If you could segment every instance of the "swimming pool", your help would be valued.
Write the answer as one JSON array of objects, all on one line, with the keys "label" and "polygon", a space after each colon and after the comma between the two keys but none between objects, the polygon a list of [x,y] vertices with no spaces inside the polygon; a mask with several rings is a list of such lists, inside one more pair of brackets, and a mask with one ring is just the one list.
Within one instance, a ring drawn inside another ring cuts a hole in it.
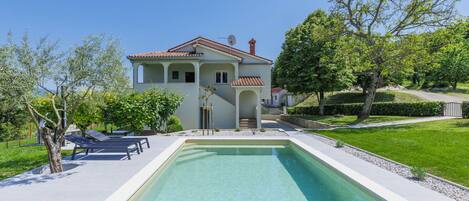
[{"label": "swimming pool", "polygon": [[190,200],[194,201],[239,200],[247,201],[262,200],[274,201],[279,200],[314,200],[318,201],[327,200],[384,200],[376,194],[333,168],[296,144],[288,140],[198,140],[188,140],[174,152],[164,165],[149,178],[129,200],[136,201],[169,201]]}]

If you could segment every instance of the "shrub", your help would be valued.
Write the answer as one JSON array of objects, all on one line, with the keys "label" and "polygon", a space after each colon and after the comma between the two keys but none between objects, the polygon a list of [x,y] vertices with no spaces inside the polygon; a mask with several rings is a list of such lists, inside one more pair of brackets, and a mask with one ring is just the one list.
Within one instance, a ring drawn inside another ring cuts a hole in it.
[{"label": "shrub", "polygon": [[263,127],[262,129],[261,127],[260,132],[265,132],[266,131]]},{"label": "shrub", "polygon": [[2,139],[2,141],[6,142],[6,148],[8,148],[9,144],[7,143],[11,140],[13,140],[18,133],[19,132],[17,128],[12,123],[6,122],[8,123],[0,123],[0,139]]},{"label": "shrub", "polygon": [[342,148],[344,146],[344,142],[340,140],[337,140],[335,146],[337,148]]},{"label": "shrub", "polygon": [[181,131],[183,130],[183,128],[182,126],[179,118],[173,115],[171,116],[170,116],[168,121],[167,126],[166,132],[169,133]]},{"label": "shrub", "polygon": [[219,132],[221,130],[217,128],[213,129],[216,131],[214,132]]},{"label": "shrub", "polygon": [[153,131],[160,131],[167,126],[170,117],[176,110],[182,102],[183,97],[171,92],[154,89],[150,89],[142,93],[135,92],[124,95],[105,97],[105,106],[103,110],[104,123],[115,125],[122,129],[126,129],[138,133],[144,130],[144,126],[150,126]]},{"label": "shrub", "polygon": [[463,118],[469,118],[469,101],[464,101],[462,104],[462,112]]},{"label": "shrub", "polygon": [[233,131],[238,132],[241,130],[238,128],[237,128]]},{"label": "shrub", "polygon": [[[418,102],[414,103],[374,103],[371,111],[371,115],[384,115],[407,116],[438,116],[443,114],[444,104],[443,102]],[[334,105],[326,105],[323,112],[327,115],[343,114],[344,115],[357,115],[361,110],[363,104],[338,104]],[[313,106],[311,107],[299,107],[289,108],[289,114],[304,114],[315,115],[319,114],[319,106]]]},{"label": "shrub", "polygon": [[426,171],[425,168],[414,166],[410,168],[410,170],[413,177],[418,180],[424,180],[426,175]]}]

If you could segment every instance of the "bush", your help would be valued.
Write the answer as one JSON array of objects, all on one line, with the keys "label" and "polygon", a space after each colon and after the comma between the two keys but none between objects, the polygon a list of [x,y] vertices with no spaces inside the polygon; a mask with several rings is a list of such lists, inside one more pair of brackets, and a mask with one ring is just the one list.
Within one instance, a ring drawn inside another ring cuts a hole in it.
[{"label": "bush", "polygon": [[237,128],[233,131],[238,132],[240,131],[240,128]]},{"label": "bush", "polygon": [[267,131],[263,128],[262,128],[258,131],[263,132]]},{"label": "bush", "polygon": [[139,133],[143,131],[145,126],[150,126],[151,129],[155,131],[160,131],[166,127],[170,117],[176,110],[182,102],[183,97],[171,92],[154,89],[149,89],[142,93],[138,92],[135,92],[124,95],[118,95],[110,96],[105,98],[105,106],[103,109],[103,115],[104,123],[116,125],[117,127]]},{"label": "bush", "polygon": [[173,115],[171,116],[170,116],[168,121],[167,126],[166,132],[169,133],[181,131],[183,130],[183,128],[182,126],[179,118]]},{"label": "bush", "polygon": [[[418,102],[414,103],[374,103],[371,111],[371,115],[383,115],[406,116],[438,116],[443,114],[444,106],[444,102]],[[323,112],[327,115],[343,114],[344,115],[357,115],[362,109],[362,104],[338,104],[334,105],[326,105]],[[311,107],[299,107],[289,108],[289,114],[298,114],[319,115],[319,106],[313,106]]]},{"label": "bush", "polygon": [[413,166],[413,168],[412,166],[410,170],[411,172],[411,173],[415,179],[420,180],[424,180],[426,176],[426,171],[425,169],[421,167]]},{"label": "bush", "polygon": [[462,114],[463,118],[469,118],[469,101],[464,101],[462,104]]},{"label": "bush", "polygon": [[337,140],[335,146],[337,148],[342,148],[344,146],[344,142],[340,140]]}]

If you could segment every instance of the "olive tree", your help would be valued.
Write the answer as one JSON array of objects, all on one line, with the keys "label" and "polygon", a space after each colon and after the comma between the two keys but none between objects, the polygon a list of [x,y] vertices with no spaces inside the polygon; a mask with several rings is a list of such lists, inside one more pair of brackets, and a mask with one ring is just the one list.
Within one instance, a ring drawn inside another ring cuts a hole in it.
[{"label": "olive tree", "polygon": [[369,117],[379,81],[387,70],[394,67],[393,65],[387,65],[387,59],[391,59],[389,52],[395,52],[392,50],[388,51],[389,44],[408,34],[417,32],[422,30],[446,25],[454,19],[455,13],[454,7],[457,0],[331,0],[333,7],[332,11],[343,16],[347,26],[347,32],[359,41],[362,45],[353,48],[355,52],[360,52],[361,57],[368,59],[368,65],[359,69],[368,78],[369,82],[367,85],[365,101],[361,112],[359,113],[357,123]]},{"label": "olive tree", "polygon": [[[11,40],[3,47],[8,50],[0,69],[1,74],[0,89],[5,94],[24,104],[32,119],[38,128],[41,137],[48,153],[50,170],[54,173],[63,171],[61,153],[61,146],[64,141],[64,136],[69,126],[73,121],[73,117],[82,103],[90,97],[90,93],[95,90],[102,90],[127,88],[127,80],[122,62],[122,55],[117,41],[101,35],[87,37],[79,44],[64,53],[58,51],[58,46],[56,42],[52,43],[45,38],[41,39],[37,45],[33,47],[26,36],[18,44]],[[42,101],[37,101],[37,90],[46,92]]]}]

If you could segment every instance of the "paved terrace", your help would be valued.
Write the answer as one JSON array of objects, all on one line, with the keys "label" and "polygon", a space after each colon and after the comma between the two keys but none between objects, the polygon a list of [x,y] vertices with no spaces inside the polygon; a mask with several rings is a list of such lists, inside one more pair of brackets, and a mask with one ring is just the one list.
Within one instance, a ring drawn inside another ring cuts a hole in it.
[{"label": "paved terrace", "polygon": [[[148,138],[152,147],[149,149],[145,148],[143,153],[139,155],[132,155],[132,160],[126,160],[124,155],[112,155],[108,154],[87,156],[75,161],[65,160],[65,164],[71,164],[79,166],[63,173],[52,175],[35,175],[32,171],[1,181],[0,182],[0,190],[1,200],[18,201],[48,201],[52,200],[69,201],[99,201],[104,200],[121,186],[172,143],[176,141],[179,137],[175,136],[153,136]],[[291,137],[297,139],[357,172],[374,181],[394,192],[408,199],[417,201],[424,200],[428,201],[433,200],[450,200],[450,199],[436,192],[432,191],[392,173],[330,146],[307,135],[296,134]],[[284,136],[263,136],[257,135],[250,138],[289,138]],[[221,136],[228,138],[233,138],[233,136]],[[233,131],[233,135],[237,134]]]}]

